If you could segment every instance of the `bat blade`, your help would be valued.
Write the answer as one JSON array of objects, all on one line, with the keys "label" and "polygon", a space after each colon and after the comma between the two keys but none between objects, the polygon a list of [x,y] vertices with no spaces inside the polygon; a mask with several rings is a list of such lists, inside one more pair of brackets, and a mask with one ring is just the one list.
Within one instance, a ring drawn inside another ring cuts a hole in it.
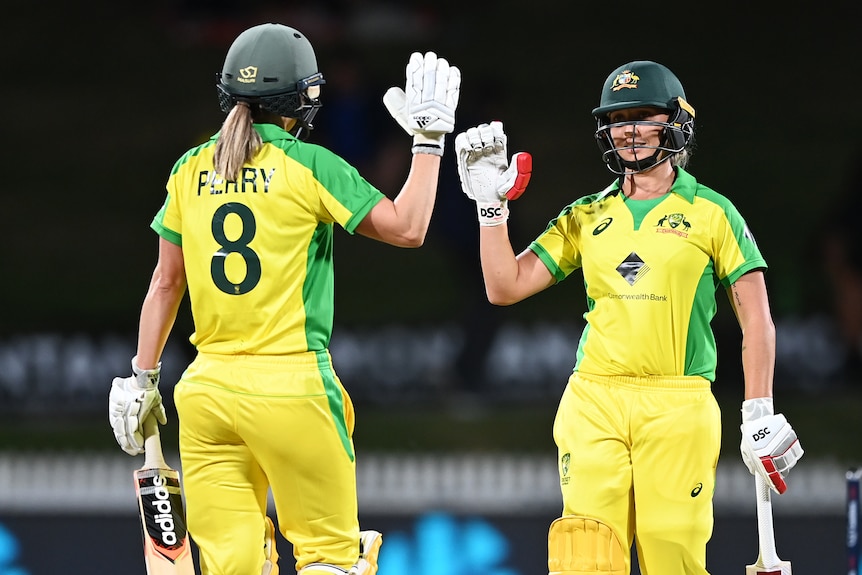
[{"label": "bat blade", "polygon": [[133,472],[139,518],[141,522],[144,556],[148,575],[195,575],[190,543],[186,527],[185,510],[179,473],[167,465],[162,454],[158,431],[158,423],[151,417],[144,423],[146,456],[144,467]]},{"label": "bat blade", "polygon": [[776,551],[770,489],[769,485],[759,475],[755,475],[757,499],[758,541],[759,554],[756,563],[746,566],[745,575],[792,575],[790,562],[779,559]]}]

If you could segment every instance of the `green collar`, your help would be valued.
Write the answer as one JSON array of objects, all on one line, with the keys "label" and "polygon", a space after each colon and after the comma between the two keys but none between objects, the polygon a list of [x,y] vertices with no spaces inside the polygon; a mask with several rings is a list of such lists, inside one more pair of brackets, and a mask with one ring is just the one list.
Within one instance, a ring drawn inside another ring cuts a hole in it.
[{"label": "green collar", "polygon": [[[690,174],[680,167],[675,167],[676,177],[670,191],[686,199],[689,203],[693,203],[698,185],[696,179]],[[620,185],[621,177],[612,183],[599,194],[598,199],[601,199],[609,195],[614,195],[620,192]]]},{"label": "green collar", "polygon": [[689,203],[693,203],[695,198],[698,185],[696,179],[682,168],[676,167],[675,170],[677,174],[676,178],[671,188],[671,192],[675,193],[680,196],[686,199]]},{"label": "green collar", "polygon": [[293,135],[282,128],[273,124],[266,123],[264,124],[254,124],[254,128],[258,131],[263,141],[266,142],[277,140],[292,139],[296,139]]}]

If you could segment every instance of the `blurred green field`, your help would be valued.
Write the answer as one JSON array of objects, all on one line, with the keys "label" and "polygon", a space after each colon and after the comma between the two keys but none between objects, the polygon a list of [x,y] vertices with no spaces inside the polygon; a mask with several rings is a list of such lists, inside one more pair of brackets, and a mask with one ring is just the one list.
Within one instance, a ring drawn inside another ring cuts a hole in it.
[{"label": "blurred green field", "polygon": [[[453,399],[436,405],[356,405],[357,418],[354,438],[358,452],[487,452],[532,453],[553,452],[552,426],[556,404],[552,402],[504,402],[493,404]],[[862,464],[862,390],[844,390],[831,394],[784,391],[776,400],[776,409],[785,414],[798,433],[808,459],[832,460],[845,464]],[[3,418],[0,422],[0,451],[105,451],[118,449],[105,416],[91,414],[74,417],[20,416]],[[739,397],[728,395],[717,397],[723,413],[723,457],[737,457],[739,437]],[[166,451],[176,451],[177,435],[176,419],[169,408],[169,424],[161,428]]]}]

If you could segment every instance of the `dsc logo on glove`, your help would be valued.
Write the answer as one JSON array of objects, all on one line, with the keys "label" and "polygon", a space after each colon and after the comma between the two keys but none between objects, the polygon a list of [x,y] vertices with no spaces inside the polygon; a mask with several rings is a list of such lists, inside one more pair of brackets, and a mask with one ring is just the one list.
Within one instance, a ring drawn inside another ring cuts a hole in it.
[{"label": "dsc logo on glove", "polygon": [[766,438],[766,436],[770,434],[769,428],[762,428],[752,435],[752,440],[756,442]]},{"label": "dsc logo on glove", "polygon": [[480,214],[482,217],[495,218],[499,218],[503,216],[503,212],[502,207],[484,207],[480,208]]}]

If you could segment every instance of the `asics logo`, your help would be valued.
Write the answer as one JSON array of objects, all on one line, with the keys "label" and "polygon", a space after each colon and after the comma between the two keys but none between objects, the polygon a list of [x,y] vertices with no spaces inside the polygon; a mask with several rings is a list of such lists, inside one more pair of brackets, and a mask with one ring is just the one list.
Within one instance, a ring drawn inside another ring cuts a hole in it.
[{"label": "asics logo", "polygon": [[691,492],[691,497],[693,498],[698,496],[702,490],[703,486],[702,483],[698,483]]},{"label": "asics logo", "polygon": [[596,236],[606,230],[613,221],[613,217],[608,217],[601,222],[592,232],[592,235]]}]

